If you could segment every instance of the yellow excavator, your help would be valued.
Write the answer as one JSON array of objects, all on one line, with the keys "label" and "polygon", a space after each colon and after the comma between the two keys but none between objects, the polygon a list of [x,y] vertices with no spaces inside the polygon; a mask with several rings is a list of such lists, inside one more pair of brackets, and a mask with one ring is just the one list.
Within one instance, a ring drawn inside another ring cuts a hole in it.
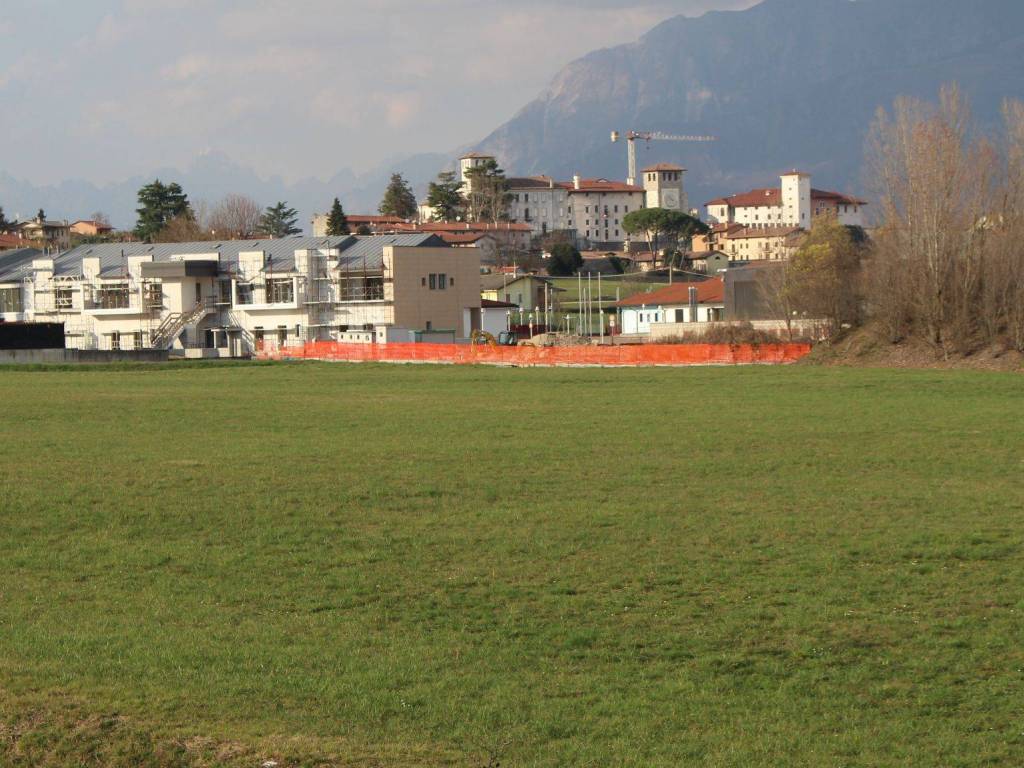
[{"label": "yellow excavator", "polygon": [[497,338],[489,332],[477,329],[472,332],[471,337],[471,342],[472,346],[481,346],[486,345],[490,347],[514,347],[519,345],[518,335],[513,332],[501,332]]}]

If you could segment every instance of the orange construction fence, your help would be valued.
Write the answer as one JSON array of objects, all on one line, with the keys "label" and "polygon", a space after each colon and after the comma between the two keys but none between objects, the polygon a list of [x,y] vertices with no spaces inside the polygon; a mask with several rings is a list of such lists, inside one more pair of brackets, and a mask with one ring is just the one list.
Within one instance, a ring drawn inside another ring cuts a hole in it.
[{"label": "orange construction fence", "polygon": [[502,347],[416,343],[359,344],[317,341],[300,346],[281,349],[263,349],[257,352],[257,358],[264,360],[317,360],[328,361],[502,365],[530,367],[580,366],[619,367],[717,365],[784,364],[796,362],[811,352],[811,344],[791,343],[751,345],[705,344],[669,344],[563,347]]}]

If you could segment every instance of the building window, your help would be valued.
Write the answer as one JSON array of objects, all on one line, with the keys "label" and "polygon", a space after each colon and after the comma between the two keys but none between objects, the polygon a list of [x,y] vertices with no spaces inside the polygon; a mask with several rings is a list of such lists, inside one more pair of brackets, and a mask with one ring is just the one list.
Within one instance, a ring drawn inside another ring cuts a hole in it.
[{"label": "building window", "polygon": [[245,283],[236,283],[236,293],[237,303],[240,305],[249,305],[253,304],[253,288],[251,284]]},{"label": "building window", "polygon": [[438,273],[438,290],[445,290],[447,286],[447,277],[445,273]]},{"label": "building window", "polygon": [[120,336],[120,332],[112,332],[110,338],[110,349],[113,351],[117,351],[121,349]]},{"label": "building window", "polygon": [[230,306],[232,304],[231,295],[231,282],[228,280],[218,281],[218,293],[217,302],[218,304]]},{"label": "building window", "polygon": [[141,331],[133,333],[133,349],[139,350],[143,348],[143,335]]},{"label": "building window", "polygon": [[338,296],[340,301],[380,301],[384,299],[384,277],[366,277],[358,276],[338,279]]},{"label": "building window", "polygon": [[98,308],[103,309],[126,309],[130,307],[130,300],[128,285],[121,286],[97,288],[95,302]]},{"label": "building window", "polygon": [[437,275],[432,272],[429,276],[429,290],[436,290],[437,286]]},{"label": "building window", "polygon": [[262,345],[264,338],[264,329],[261,327],[256,327],[253,332],[254,341],[258,345]]},{"label": "building window", "polygon": [[57,288],[55,291],[55,305],[58,310],[67,310],[72,308],[73,304],[73,293],[71,289],[67,288]]},{"label": "building window", "polygon": [[146,283],[143,288],[143,299],[146,308],[153,309],[163,308],[163,295],[162,284],[158,283]]},{"label": "building window", "polygon": [[274,304],[290,303],[294,301],[294,284],[291,278],[278,278],[276,279],[268,279],[266,285],[267,303]]},{"label": "building window", "polygon": [[456,278],[453,277],[449,278],[449,287],[454,287],[455,285],[455,279]]},{"label": "building window", "polygon": [[0,288],[0,312],[4,312],[19,313],[23,311],[23,304],[21,287],[14,287],[12,288]]},{"label": "building window", "polygon": [[282,346],[286,344],[287,340],[288,332],[286,326],[278,326],[277,330],[277,334],[278,344]]}]

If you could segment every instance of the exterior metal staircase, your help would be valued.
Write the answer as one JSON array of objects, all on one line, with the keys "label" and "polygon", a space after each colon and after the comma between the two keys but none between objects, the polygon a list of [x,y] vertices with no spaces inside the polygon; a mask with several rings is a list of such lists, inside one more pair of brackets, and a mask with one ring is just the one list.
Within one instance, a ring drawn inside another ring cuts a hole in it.
[{"label": "exterior metal staircase", "polygon": [[199,301],[188,313],[172,313],[167,316],[156,330],[152,332],[150,341],[153,348],[158,349],[169,349],[187,326],[196,324],[206,317],[210,313],[216,310],[211,301]]}]

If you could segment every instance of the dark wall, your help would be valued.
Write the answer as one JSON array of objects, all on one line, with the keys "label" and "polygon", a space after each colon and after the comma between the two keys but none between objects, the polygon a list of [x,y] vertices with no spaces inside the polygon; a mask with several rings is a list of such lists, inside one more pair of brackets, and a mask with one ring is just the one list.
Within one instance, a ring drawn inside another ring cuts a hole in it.
[{"label": "dark wall", "polygon": [[776,319],[772,314],[764,298],[764,291],[761,286],[767,274],[778,265],[762,265],[731,268],[724,274],[725,294],[724,298],[725,310],[725,319],[729,321],[740,320],[767,320]]},{"label": "dark wall", "polygon": [[64,325],[60,323],[0,323],[0,349],[7,350],[50,349],[64,349],[65,345]]}]

